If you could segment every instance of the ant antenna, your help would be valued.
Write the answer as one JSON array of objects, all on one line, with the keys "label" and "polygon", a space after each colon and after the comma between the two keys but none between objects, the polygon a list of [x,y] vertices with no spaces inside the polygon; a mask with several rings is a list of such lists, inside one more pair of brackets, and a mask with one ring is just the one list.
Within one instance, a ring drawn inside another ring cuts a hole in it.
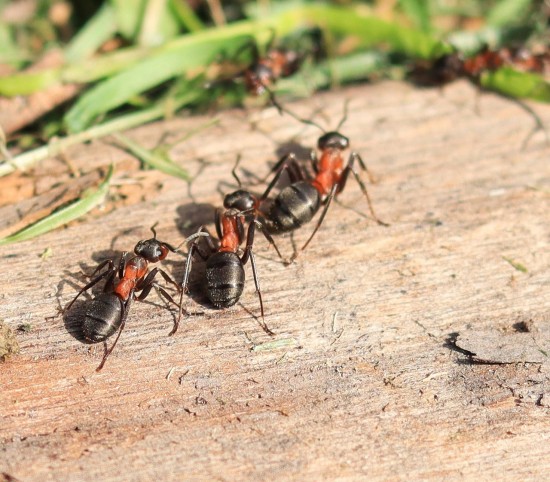
[{"label": "ant antenna", "polygon": [[232,175],[237,182],[238,184],[239,189],[242,185],[241,181],[237,173],[237,168],[240,163],[242,157],[241,153],[238,153],[236,162],[231,172]]},{"label": "ant antenna", "polygon": [[151,226],[150,229],[153,233],[154,237],[153,239],[156,239],[157,235],[155,228],[157,226],[158,222],[158,221],[154,223],[155,224]]},{"label": "ant antenna", "polygon": [[282,106],[276,99],[274,93],[270,89],[266,87],[266,91],[268,92],[270,99],[272,103],[278,110],[281,115],[285,113],[301,123],[314,126],[321,130],[323,133],[327,133],[325,129],[315,122],[309,119],[302,118],[288,109],[288,108]]},{"label": "ant antenna", "polygon": [[336,128],[335,131],[338,132],[342,126],[346,121],[348,116],[348,109],[350,101],[349,97],[344,103],[343,116]]},{"label": "ant antenna", "polygon": [[[285,113],[293,118],[298,121],[302,123],[316,127],[324,133],[328,132],[317,123],[310,119],[301,118],[287,108],[282,106],[276,99],[272,91],[266,87],[267,92],[269,93],[270,99],[273,104],[278,110],[281,115]],[[344,104],[343,112],[343,116],[339,122],[335,130],[337,132],[339,131],[343,124],[347,121],[349,108],[350,99],[348,97]]]}]

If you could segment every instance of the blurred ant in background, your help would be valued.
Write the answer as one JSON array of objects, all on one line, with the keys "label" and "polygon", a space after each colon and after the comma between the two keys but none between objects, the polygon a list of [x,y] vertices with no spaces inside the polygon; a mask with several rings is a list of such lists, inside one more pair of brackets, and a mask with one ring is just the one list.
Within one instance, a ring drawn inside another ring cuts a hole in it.
[{"label": "blurred ant in background", "polygon": [[228,89],[228,82],[232,85],[241,80],[246,94],[257,97],[267,92],[271,99],[275,96],[272,91],[278,79],[285,78],[297,73],[307,60],[316,63],[326,56],[325,44],[321,29],[316,27],[306,29],[285,38],[275,45],[275,33],[274,29],[262,56],[257,42],[252,38],[241,46],[232,56],[231,63],[240,63],[240,57],[246,57],[248,62],[245,68],[240,70],[229,78],[220,78],[208,84],[209,88],[225,85],[224,90]]},{"label": "blurred ant in background", "polygon": [[241,73],[247,92],[252,95],[258,96],[271,89],[278,79],[289,77],[297,72],[308,58],[315,62],[320,61],[326,54],[322,31],[316,27],[300,33],[297,39],[299,44],[292,48],[286,45],[274,46],[275,31],[268,43],[264,56],[260,55],[257,44],[253,41],[243,46],[242,50],[250,49],[252,54],[252,63]]},{"label": "blurred ant in background", "polygon": [[431,86],[440,86],[454,81],[460,78],[466,78],[478,85],[481,75],[485,72],[492,72],[504,67],[511,67],[521,71],[543,74],[547,71],[550,64],[550,54],[546,52],[534,54],[525,48],[513,48],[504,47],[493,51],[487,45],[475,55],[466,58],[459,51],[443,55],[429,62],[422,61],[416,64],[411,71],[411,78],[420,85]]}]

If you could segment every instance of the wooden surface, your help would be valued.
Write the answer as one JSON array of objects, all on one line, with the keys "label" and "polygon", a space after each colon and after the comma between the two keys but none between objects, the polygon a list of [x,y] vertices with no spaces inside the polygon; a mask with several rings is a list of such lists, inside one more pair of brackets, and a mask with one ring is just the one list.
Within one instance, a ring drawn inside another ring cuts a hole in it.
[{"label": "wooden surface", "polygon": [[[182,182],[153,171],[136,171],[139,163],[107,141],[71,148],[64,157],[86,173],[116,161],[117,172],[110,202],[81,222],[26,243],[0,248],[2,263],[1,318],[14,329],[28,322],[33,330],[18,334],[21,353],[0,366],[0,469],[24,481],[171,480],[391,480],[542,480],[550,469],[550,381],[545,363],[474,364],[448,340],[464,333],[469,340],[490,330],[510,336],[526,325],[543,331],[550,317],[550,149],[539,132],[523,151],[521,145],[533,126],[532,119],[514,103],[485,93],[476,104],[476,91],[462,82],[443,90],[419,90],[401,83],[385,83],[318,95],[290,106],[305,117],[320,107],[319,120],[331,128],[339,120],[345,99],[351,99],[349,117],[343,130],[379,180],[369,188],[377,213],[392,226],[383,228],[364,216],[366,204],[352,178],[308,250],[291,266],[284,267],[260,236],[255,244],[268,324],[277,335],[270,339],[253,316],[260,313],[250,274],[241,303],[221,312],[187,299],[185,307],[200,314],[186,319],[176,336],[168,338],[173,318],[154,293],[148,303],[135,303],[118,345],[101,373],[95,372],[103,347],[83,344],[72,335],[74,327],[57,315],[57,308],[67,303],[83,281],[79,271],[150,236],[148,228],[157,219],[159,238],[176,244],[199,225],[212,220],[212,210],[233,182],[230,173],[237,152],[243,155],[243,168],[263,176],[288,140],[311,147],[320,133],[268,109],[262,112],[230,111],[220,116],[220,122],[173,148],[172,155],[196,177],[190,189]],[[136,129],[127,135],[147,147],[154,147],[164,135],[173,140],[207,119],[177,119]],[[68,174],[66,162],[52,158],[37,168],[35,176],[0,181],[0,190],[35,182],[48,185]],[[164,266],[179,278],[184,264],[174,256]],[[534,104],[534,109],[550,126],[550,108]],[[278,241],[283,253],[292,254],[291,238]],[[308,237],[311,227],[293,237],[298,246]],[[51,257],[40,256],[50,246]]]}]

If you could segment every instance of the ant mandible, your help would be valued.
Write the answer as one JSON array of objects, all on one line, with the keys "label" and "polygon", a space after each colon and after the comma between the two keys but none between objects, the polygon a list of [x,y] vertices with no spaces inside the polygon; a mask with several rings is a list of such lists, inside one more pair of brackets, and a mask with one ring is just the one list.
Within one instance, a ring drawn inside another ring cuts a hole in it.
[{"label": "ant mandible", "polygon": [[[103,292],[87,302],[85,317],[82,324],[82,331],[86,339],[92,342],[104,342],[118,330],[118,334],[110,348],[105,345],[104,355],[96,371],[100,371],[116,345],[123,329],[133,300],[143,301],[148,295],[153,287],[169,302],[177,306],[179,311],[179,315],[169,336],[177,331],[182,311],[181,302],[177,304],[169,293],[155,281],[155,277],[160,273],[167,283],[173,284],[179,292],[181,288],[163,269],[156,267],[148,273],[148,265],[165,259],[169,252],[178,252],[178,248],[156,239],[155,223],[150,229],[153,233],[153,238],[139,241],[134,248],[134,255],[127,260],[128,252],[123,252],[117,265],[112,257],[100,263],[90,276],[92,280],[83,287],[62,312],[67,312],[82,293],[90,289],[102,280],[106,279]],[[185,240],[183,244],[189,242],[198,235],[196,234]],[[101,272],[106,267],[105,271]]]},{"label": "ant mandible", "polygon": [[[262,221],[269,233],[278,234],[293,231],[310,221],[324,204],[324,208],[312,233],[300,250],[293,255],[289,262],[293,261],[309,244],[320,227],[334,198],[343,191],[350,173],[355,177],[366,199],[371,215],[380,225],[389,226],[375,215],[370,196],[366,187],[355,167],[356,162],[362,170],[366,172],[372,183],[372,177],[360,155],[353,150],[345,163],[344,152],[349,148],[350,140],[338,131],[347,119],[347,102],[343,117],[334,131],[327,132],[313,121],[299,118],[287,109],[277,104],[277,108],[304,123],[314,125],[324,132],[316,144],[321,154],[311,151],[310,159],[315,173],[313,177],[306,174],[298,163],[294,152],[283,156],[273,169],[275,175],[259,199],[247,191],[241,189],[227,195],[224,200],[224,207],[242,210],[253,210]],[[282,189],[272,201],[266,210],[263,204],[269,199],[269,195],[285,170],[291,183]]]},{"label": "ant mandible", "polygon": [[[206,263],[206,289],[208,298],[215,307],[222,308],[233,306],[239,300],[244,288],[245,276],[244,266],[250,260],[256,291],[259,299],[262,321],[264,317],[264,309],[263,302],[253,249],[255,230],[260,223],[257,219],[250,220],[246,236],[246,244],[242,256],[239,256],[240,246],[245,240],[245,233],[244,224],[247,213],[235,209],[223,210],[217,209],[215,217],[216,232],[218,237],[218,241],[202,226],[195,235],[204,237],[208,249],[208,253],[203,253],[199,247],[199,239],[194,240],[188,252],[186,266],[182,284],[182,291],[181,296],[188,291],[189,280],[194,253],[198,254]],[[268,334],[274,335],[263,322],[262,327]]]}]

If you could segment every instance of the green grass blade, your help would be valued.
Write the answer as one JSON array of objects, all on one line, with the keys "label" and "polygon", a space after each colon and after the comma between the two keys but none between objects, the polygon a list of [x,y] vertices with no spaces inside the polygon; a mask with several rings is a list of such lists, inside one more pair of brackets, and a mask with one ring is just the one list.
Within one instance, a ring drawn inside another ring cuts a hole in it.
[{"label": "green grass blade", "polygon": [[90,56],[106,41],[112,37],[116,32],[117,26],[114,15],[114,10],[110,4],[104,3],[93,17],[80,30],[71,41],[65,52],[65,59],[70,63],[75,62]]},{"label": "green grass blade", "polygon": [[525,18],[525,13],[528,13],[533,3],[532,0],[499,0],[495,5],[487,14],[486,18],[489,25],[504,27],[510,24],[517,23]]},{"label": "green grass blade", "polygon": [[114,9],[114,13],[119,33],[127,39],[132,41],[136,40],[141,24],[147,0],[109,0]]},{"label": "green grass blade", "polygon": [[69,64],[62,69],[61,74],[61,79],[65,82],[88,83],[116,74],[120,71],[131,67],[151,53],[151,49],[141,48],[126,48],[98,56],[93,57],[74,64]]},{"label": "green grass blade", "polygon": [[82,83],[91,82],[111,75],[131,66],[150,53],[150,49],[138,48],[128,48],[88,59],[60,68],[47,69],[37,72],[16,74],[0,78],[0,95],[10,96],[23,95],[28,95],[47,88],[59,82],[71,82]]},{"label": "green grass blade", "polygon": [[426,0],[400,0],[399,3],[404,12],[409,16],[416,25],[415,26],[424,32],[429,32],[431,29],[430,2]]},{"label": "green grass blade", "polygon": [[1,78],[0,79],[0,95],[8,96],[25,95],[31,94],[37,91],[43,90],[60,81],[61,75],[61,69],[57,68],[42,71],[40,72],[16,74]]},{"label": "green grass blade", "polygon": [[550,84],[537,74],[522,72],[517,71],[511,68],[502,68],[495,72],[485,72],[480,79],[480,85],[484,88],[495,91],[514,98],[526,98],[548,103],[550,100]]},{"label": "green grass blade", "polygon": [[0,178],[18,169],[23,170],[47,158],[58,154],[70,146],[100,138],[118,131],[129,129],[164,117],[169,113],[175,112],[182,107],[196,101],[203,92],[193,91],[192,90],[159,102],[154,106],[144,110],[123,115],[108,121],[77,134],[52,140],[46,145],[14,157],[8,162],[0,163]]},{"label": "green grass blade", "polygon": [[429,59],[434,58],[451,51],[451,47],[432,36],[418,30],[405,27],[397,23],[387,21],[371,16],[366,16],[351,8],[327,6],[316,4],[289,11],[282,15],[278,22],[279,24],[286,22],[295,26],[306,23],[314,23],[323,27],[333,34],[345,36],[350,35],[356,36],[361,42],[361,47],[369,47],[377,45],[386,45],[389,50],[405,54],[416,58]]},{"label": "green grass blade", "polygon": [[186,0],[171,0],[170,5],[173,11],[175,16],[179,21],[184,28],[189,32],[196,32],[204,29],[206,27],[204,25],[195,13]]},{"label": "green grass blade", "polygon": [[127,102],[131,98],[172,78],[183,75],[187,70],[209,64],[220,51],[238,47],[245,40],[241,35],[235,39],[233,35],[220,36],[212,34],[218,31],[206,31],[207,35],[202,35],[202,32],[181,38],[158,51],[150,57],[103,82],[82,96],[66,115],[65,120],[69,131],[78,132],[86,128],[98,116]]},{"label": "green grass blade", "polygon": [[138,44],[145,46],[158,46],[170,39],[174,38],[178,34],[179,28],[179,22],[175,14],[169,5],[168,0],[148,0],[146,4],[143,19],[140,27],[140,31],[138,37]]},{"label": "green grass blade", "polygon": [[189,181],[190,177],[187,171],[177,164],[167,156],[163,156],[153,151],[148,150],[143,147],[122,134],[113,134],[112,136],[132,154],[146,164],[151,167],[167,174],[184,180]]},{"label": "green grass blade", "polygon": [[0,240],[0,246],[28,240],[43,234],[80,217],[102,202],[108,193],[109,185],[113,172],[113,165],[111,165],[106,177],[96,190],[89,192],[84,192],[83,196],[77,200],[30,225],[15,233]]}]

